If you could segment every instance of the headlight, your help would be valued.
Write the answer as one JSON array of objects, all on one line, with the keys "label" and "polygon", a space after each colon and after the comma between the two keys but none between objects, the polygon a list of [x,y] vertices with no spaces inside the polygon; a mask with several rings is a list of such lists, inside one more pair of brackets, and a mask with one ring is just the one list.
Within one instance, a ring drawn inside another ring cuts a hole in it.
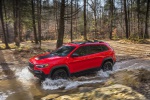
[{"label": "headlight", "polygon": [[36,67],[40,68],[44,68],[49,66],[49,64],[43,64],[41,65],[36,65]]}]

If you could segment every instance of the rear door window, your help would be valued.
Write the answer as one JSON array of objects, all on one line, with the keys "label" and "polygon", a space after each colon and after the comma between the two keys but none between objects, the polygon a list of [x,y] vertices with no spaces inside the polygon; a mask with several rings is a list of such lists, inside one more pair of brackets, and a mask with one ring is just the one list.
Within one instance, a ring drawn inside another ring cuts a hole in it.
[{"label": "rear door window", "polygon": [[84,56],[88,54],[89,48],[88,46],[83,46],[79,48],[73,53],[79,54],[77,55],[81,56]]}]

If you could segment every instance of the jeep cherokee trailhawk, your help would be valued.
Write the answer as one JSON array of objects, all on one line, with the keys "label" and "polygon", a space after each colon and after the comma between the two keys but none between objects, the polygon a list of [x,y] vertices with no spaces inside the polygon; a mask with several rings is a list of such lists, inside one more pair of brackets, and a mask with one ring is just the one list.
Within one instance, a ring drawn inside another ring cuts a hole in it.
[{"label": "jeep cherokee trailhawk", "polygon": [[55,79],[62,78],[66,78],[75,74],[80,73],[87,71],[99,70],[102,69],[103,71],[112,70],[113,65],[116,61],[115,53],[113,49],[108,44],[104,42],[100,42],[96,41],[97,42],[74,42],[65,44],[56,50],[50,53],[50,52],[43,54],[30,58],[29,62],[29,66],[28,69],[37,77],[41,79],[48,77],[48,78]]}]

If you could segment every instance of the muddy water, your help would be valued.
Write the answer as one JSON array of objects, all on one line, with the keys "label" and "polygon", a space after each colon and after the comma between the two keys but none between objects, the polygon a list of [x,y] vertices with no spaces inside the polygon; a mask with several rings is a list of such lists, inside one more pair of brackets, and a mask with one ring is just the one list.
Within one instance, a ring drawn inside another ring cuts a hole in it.
[{"label": "muddy water", "polygon": [[28,71],[27,66],[23,67],[17,67],[9,65],[9,69],[8,70],[6,66],[5,70],[0,64],[0,100],[38,100],[42,97],[48,94],[58,93],[63,94],[69,92],[70,94],[70,90],[74,90],[78,89],[77,87],[88,85],[95,87],[104,82],[111,74],[120,70],[132,70],[136,69],[143,68],[150,70],[150,60],[148,59],[132,59],[134,60],[130,60],[121,62],[117,62],[114,66],[114,70],[109,72],[104,72],[100,71],[94,74],[83,76],[77,78],[73,78],[69,80],[61,80],[63,79],[58,80],[54,80],[46,79],[45,81],[41,82],[37,79]]}]

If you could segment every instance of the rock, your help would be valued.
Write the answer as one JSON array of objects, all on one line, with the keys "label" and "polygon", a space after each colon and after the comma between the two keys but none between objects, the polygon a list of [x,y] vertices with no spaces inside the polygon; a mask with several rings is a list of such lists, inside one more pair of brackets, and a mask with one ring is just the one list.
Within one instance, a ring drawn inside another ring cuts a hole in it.
[{"label": "rock", "polygon": [[142,84],[146,82],[149,83],[150,78],[149,74],[150,76],[150,71],[149,71],[145,69],[134,69],[136,70],[131,70],[129,71],[125,70],[119,71],[115,73],[112,75],[111,76],[109,80],[108,81],[109,84],[109,81],[112,81],[112,83],[122,84],[133,88],[141,88],[139,87],[143,85]]},{"label": "rock", "polygon": [[94,89],[94,87],[80,87],[79,90],[79,92],[88,92]]},{"label": "rock", "polygon": [[49,95],[45,97],[44,97],[40,100],[52,100],[60,96],[59,94],[53,94]]},{"label": "rock", "polygon": [[146,100],[146,98],[144,96],[133,90],[129,87],[123,85],[117,84],[114,85],[106,87],[99,88],[86,92],[82,93],[70,94],[61,96],[55,95],[57,96],[52,95],[52,94],[47,96],[41,99],[44,100]]}]

